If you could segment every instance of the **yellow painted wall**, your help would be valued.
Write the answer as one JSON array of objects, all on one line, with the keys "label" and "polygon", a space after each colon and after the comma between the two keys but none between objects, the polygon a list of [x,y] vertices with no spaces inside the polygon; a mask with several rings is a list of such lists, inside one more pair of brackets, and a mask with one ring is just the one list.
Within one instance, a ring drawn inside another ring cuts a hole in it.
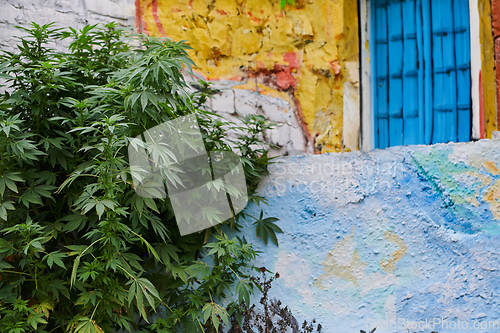
[{"label": "yellow painted wall", "polygon": [[491,139],[492,135],[492,132],[497,130],[497,109],[496,105],[495,72],[494,50],[494,46],[492,30],[491,9],[491,0],[478,0],[478,8],[480,16],[480,34],[482,66],[481,67],[482,77],[484,108],[484,119],[485,137]]},{"label": "yellow painted wall", "polygon": [[[148,33],[157,36],[165,35],[176,40],[185,40],[195,49],[189,52],[201,73],[208,79],[228,79],[245,81],[252,77],[261,77],[260,83],[266,85],[268,93],[279,96],[284,94],[297,106],[296,115],[303,124],[305,134],[314,141],[318,152],[342,151],[343,82],[350,77],[343,65],[346,61],[357,59],[358,43],[356,1],[332,0],[300,0],[294,5],[287,5],[282,11],[279,0],[140,0],[143,29]],[[344,16],[350,19],[344,25]],[[346,42],[346,35],[350,40]]]}]

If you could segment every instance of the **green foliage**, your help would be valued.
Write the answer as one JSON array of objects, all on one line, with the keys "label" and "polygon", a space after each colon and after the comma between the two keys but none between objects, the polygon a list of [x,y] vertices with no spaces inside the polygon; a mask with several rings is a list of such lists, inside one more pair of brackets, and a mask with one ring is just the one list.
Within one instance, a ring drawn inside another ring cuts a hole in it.
[{"label": "green foliage", "polygon": [[294,5],[295,3],[295,1],[293,0],[280,0],[280,5],[281,9],[284,9],[287,3],[291,5]]},{"label": "green foliage", "polygon": [[[20,39],[18,54],[5,53],[1,58],[0,75],[8,84],[0,103],[0,331],[11,333],[34,332],[111,332],[120,328],[140,332],[198,332],[219,327],[220,320],[227,323],[228,312],[237,311],[242,300],[248,300],[256,285],[247,273],[257,253],[249,243],[239,238],[229,239],[223,230],[239,230],[242,212],[224,223],[195,234],[180,236],[169,200],[156,200],[139,197],[133,189],[127,149],[130,140],[149,128],[179,116],[195,113],[201,128],[207,151],[235,151],[242,158],[250,199],[257,203],[263,200],[254,193],[271,160],[258,138],[269,125],[262,116],[246,116],[241,126],[228,122],[201,108],[207,97],[204,93],[192,91],[184,80],[183,72],[190,74],[193,64],[186,53],[187,46],[181,42],[140,36],[129,37],[113,23],[102,27],[88,26],[79,31],[72,29],[62,31],[49,24],[41,26],[33,23],[31,29],[24,29],[28,36]],[[267,244],[267,235],[277,244],[275,233],[282,231],[268,218],[263,220],[261,216],[256,227]],[[70,42],[68,53],[56,52],[48,47],[49,42],[66,40]],[[229,298],[229,289],[235,287],[238,295],[225,309],[220,300]],[[151,317],[160,306],[167,314],[150,325]],[[235,140],[227,139],[228,130],[240,134]],[[134,320],[134,314],[140,314],[142,321]]]},{"label": "green foliage", "polygon": [[274,244],[278,245],[278,241],[277,238],[276,233],[283,233],[280,227],[273,223],[280,220],[274,217],[263,218],[263,212],[262,210],[259,219],[252,216],[250,216],[257,220],[253,223],[256,225],[256,236],[262,238],[266,246],[269,238],[270,238]]}]

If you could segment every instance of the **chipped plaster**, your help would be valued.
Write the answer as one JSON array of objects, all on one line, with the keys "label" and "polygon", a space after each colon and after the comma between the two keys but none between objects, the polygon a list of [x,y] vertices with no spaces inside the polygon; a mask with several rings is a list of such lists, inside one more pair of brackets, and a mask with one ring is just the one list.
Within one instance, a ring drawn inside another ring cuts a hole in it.
[{"label": "chipped plaster", "polygon": [[[265,0],[140,0],[140,21],[144,31],[155,36],[167,36],[176,40],[185,40],[195,49],[188,52],[198,66],[198,71],[209,80],[231,80],[240,82],[242,88],[259,93],[263,90],[274,96],[281,94],[283,99],[291,102],[296,123],[301,125],[302,134],[300,140],[306,140],[302,153],[347,151],[359,149],[359,82],[356,65],[358,48],[357,5],[354,1],[319,0],[298,1],[296,6],[287,5],[282,11],[279,1]],[[344,113],[348,113],[350,133],[343,132]],[[347,80],[349,89],[344,90],[344,84]]]},{"label": "chipped plaster", "polygon": [[[323,326],[325,332],[351,332],[368,331],[368,323],[378,322],[376,332],[394,332],[383,326],[391,320],[432,321],[436,318],[450,322],[467,321],[470,329],[462,332],[474,331],[473,325],[497,324],[481,332],[496,332],[500,324],[498,289],[500,257],[498,246],[500,211],[500,141],[482,140],[475,143],[396,147],[364,153],[357,152],[281,158],[259,189],[259,193],[267,198],[269,206],[250,205],[247,212],[255,216],[263,209],[265,216],[274,216],[280,219],[277,223],[285,232],[278,236],[280,247],[265,244],[255,237],[254,221],[243,222],[243,234],[256,248],[264,253],[255,264],[280,273],[271,291],[270,297],[276,297],[290,308],[299,321],[315,319]],[[439,324],[428,330],[444,333],[457,331]]]}]

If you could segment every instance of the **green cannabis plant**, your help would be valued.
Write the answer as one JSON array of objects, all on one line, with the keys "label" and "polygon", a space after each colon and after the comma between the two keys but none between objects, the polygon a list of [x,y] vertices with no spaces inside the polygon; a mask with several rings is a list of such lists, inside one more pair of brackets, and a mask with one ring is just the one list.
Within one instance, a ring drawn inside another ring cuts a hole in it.
[{"label": "green cannabis plant", "polygon": [[[258,203],[264,199],[254,194],[271,161],[259,137],[270,125],[263,116],[246,116],[239,125],[226,121],[204,108],[207,94],[190,88],[183,77],[191,75],[193,63],[186,53],[188,46],[183,43],[128,33],[113,23],[103,26],[91,25],[79,30],[54,28],[53,24],[40,25],[33,23],[30,28],[21,28],[26,36],[19,39],[17,53],[2,53],[0,60],[0,78],[6,85],[0,98],[0,332],[12,333],[37,332],[107,333],[121,330],[136,332],[201,332],[218,328],[221,321],[229,324],[228,313],[240,312],[240,305],[258,286],[248,275],[257,253],[245,239],[228,237],[228,232],[238,231],[245,213],[240,212],[222,224],[184,236],[180,235],[169,199],[143,198],[135,192],[126,149],[131,140],[147,130],[172,119],[191,114],[196,116],[207,152],[230,151],[240,155],[247,184],[249,200]],[[275,232],[281,232],[273,218],[257,219],[258,234],[277,243]],[[50,47],[54,42],[68,44],[66,52],[56,51]],[[230,300],[231,290],[236,290],[237,299]],[[240,134],[230,140],[227,132]]]}]

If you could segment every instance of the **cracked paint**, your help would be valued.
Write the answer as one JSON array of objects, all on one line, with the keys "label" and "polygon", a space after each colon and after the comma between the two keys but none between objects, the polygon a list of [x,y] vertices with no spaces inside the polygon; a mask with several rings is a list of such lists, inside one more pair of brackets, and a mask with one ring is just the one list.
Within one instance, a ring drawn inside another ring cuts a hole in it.
[{"label": "cracked paint", "polygon": [[[342,133],[344,84],[351,76],[344,63],[357,57],[357,7],[348,1],[330,0],[316,0],[298,1],[296,6],[287,5],[283,11],[278,0],[138,0],[141,7],[139,20],[145,32],[157,36],[167,36],[176,40],[186,40],[193,49],[188,52],[198,67],[197,71],[209,80],[229,80],[240,81],[242,87],[252,81],[277,95],[277,91],[287,96],[286,100],[291,102],[296,120],[302,127],[303,134],[309,144],[314,145],[317,152],[336,152],[344,150]],[[351,21],[345,22],[346,16]]]}]

